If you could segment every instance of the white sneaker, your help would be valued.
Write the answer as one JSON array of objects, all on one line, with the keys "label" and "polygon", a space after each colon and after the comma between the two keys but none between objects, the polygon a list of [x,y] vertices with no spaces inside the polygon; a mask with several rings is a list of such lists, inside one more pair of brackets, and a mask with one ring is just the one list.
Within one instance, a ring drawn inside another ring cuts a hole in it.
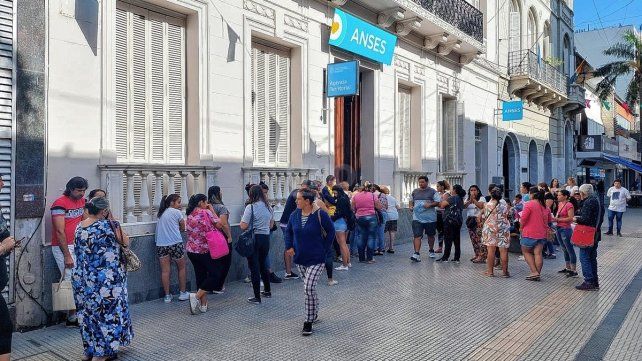
[{"label": "white sneaker", "polygon": [[200,304],[199,309],[201,313],[206,313],[208,309],[208,306],[206,305],[201,305]]},{"label": "white sneaker", "polygon": [[242,281],[245,283],[249,283],[251,282],[251,278],[249,276],[245,276],[247,277]]},{"label": "white sneaker", "polygon": [[421,262],[421,258],[419,254],[415,253],[412,253],[414,254],[410,257],[411,261],[416,262]]},{"label": "white sneaker", "polygon": [[185,301],[189,300],[189,294],[186,290],[185,292],[180,292],[180,294],[178,298],[179,301]]},{"label": "white sneaker", "polygon": [[352,264],[350,262],[348,265],[349,268],[352,268]]},{"label": "white sneaker", "polygon": [[197,315],[200,311],[200,301],[196,298],[196,294],[194,293],[189,293],[189,301],[190,311],[192,315]]},{"label": "white sneaker", "polygon": [[334,268],[335,270],[340,271],[345,271],[349,270],[349,266],[340,265],[340,266]]},{"label": "white sneaker", "polygon": [[429,257],[431,258],[435,258],[436,256],[435,257],[435,252],[429,252]]},{"label": "white sneaker", "polygon": [[170,294],[166,294],[168,295],[165,295],[163,300],[165,304],[166,303],[171,303],[172,299],[172,295]]},{"label": "white sneaker", "polygon": [[338,284],[339,282],[335,280],[329,280],[327,284],[329,285],[327,286],[332,286]]}]

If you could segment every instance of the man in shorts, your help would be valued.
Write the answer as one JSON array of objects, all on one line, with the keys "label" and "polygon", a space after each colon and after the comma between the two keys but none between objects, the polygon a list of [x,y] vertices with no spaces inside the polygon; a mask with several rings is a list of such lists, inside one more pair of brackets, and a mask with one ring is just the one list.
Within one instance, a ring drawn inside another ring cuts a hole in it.
[{"label": "man in shorts", "polygon": [[[74,246],[75,236],[75,231],[78,225],[82,220],[85,204],[85,192],[88,187],[88,181],[81,177],[73,177],[68,181],[63,195],[54,201],[51,207],[52,227],[52,252],[57,265],[64,280],[71,281],[71,275],[75,262]],[[67,316],[66,327],[78,327],[78,321],[75,314],[75,310],[70,310]]]},{"label": "man in shorts", "polygon": [[429,248],[429,257],[435,258],[434,246],[435,240],[437,216],[435,207],[439,205],[440,197],[437,191],[428,186],[428,176],[420,176],[418,180],[420,187],[414,190],[411,195],[410,207],[413,211],[413,217],[412,226],[414,241],[414,254],[409,258],[414,262],[421,262],[420,253],[421,243],[424,232],[428,238]]}]

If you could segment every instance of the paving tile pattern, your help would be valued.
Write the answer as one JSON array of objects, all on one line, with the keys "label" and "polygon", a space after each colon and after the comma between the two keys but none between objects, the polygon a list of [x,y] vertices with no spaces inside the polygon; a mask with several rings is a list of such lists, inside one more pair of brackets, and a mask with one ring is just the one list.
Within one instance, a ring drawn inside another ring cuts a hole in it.
[{"label": "paving tile pattern", "polygon": [[[509,265],[513,277],[509,279],[483,277],[484,266],[468,262],[472,252],[467,236],[462,236],[464,251],[461,264],[438,264],[423,254],[424,261],[415,265],[409,262],[410,245],[399,246],[397,254],[378,257],[375,265],[356,264],[349,272],[335,272],[336,286],[326,286],[324,274],[319,285],[321,322],[315,326],[315,334],[309,338],[300,336],[304,313],[302,282],[289,281],[273,287],[273,297],[259,306],[247,304],[244,299],[251,295],[251,286],[239,282],[229,283],[225,294],[210,296],[210,312],[192,317],[185,302],[164,304],[160,299],[131,306],[136,335],[133,344],[120,353],[121,360],[396,360],[407,359],[430,360],[572,360],[589,338],[642,265],[642,238],[605,238],[600,245],[599,259],[602,290],[598,292],[580,292],[573,288],[581,279],[568,279],[556,273],[563,265],[563,259],[545,261],[542,282],[528,282],[523,279],[529,273],[525,263],[512,254]],[[15,335],[13,360],[79,360],[82,353],[79,331],[58,326]],[[642,359],[642,301],[639,296],[607,354],[611,360]]]}]

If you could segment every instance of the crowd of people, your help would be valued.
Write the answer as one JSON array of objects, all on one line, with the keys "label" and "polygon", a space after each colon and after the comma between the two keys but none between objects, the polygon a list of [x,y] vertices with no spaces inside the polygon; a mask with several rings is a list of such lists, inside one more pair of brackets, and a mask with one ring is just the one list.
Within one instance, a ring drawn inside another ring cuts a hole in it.
[{"label": "crowd of people", "polygon": [[[524,182],[512,201],[506,201],[501,185],[490,184],[486,196],[476,184],[466,190],[460,185],[441,180],[432,189],[427,176],[420,176],[417,187],[410,195],[409,204],[412,214],[413,252],[410,257],[411,263],[421,262],[421,246],[425,234],[428,245],[428,256],[440,264],[461,262],[461,227],[466,226],[474,253],[471,262],[485,265],[484,276],[493,277],[498,269],[504,278],[510,277],[508,250],[513,242],[519,242],[523,259],[529,267],[528,281],[541,281],[544,258],[556,258],[556,245],[562,250],[566,266],[558,273],[577,278],[577,256],[573,236],[576,225],[591,226],[595,235],[592,243],[578,249],[584,282],[575,287],[580,290],[598,290],[597,253],[604,214],[604,196],[609,197],[607,235],[612,235],[615,219],[617,236],[621,236],[622,217],[631,196],[618,178],[606,193],[603,183],[577,185],[571,176],[563,186],[557,179],[535,185]],[[246,301],[257,305],[272,297],[271,283],[283,281],[272,270],[269,254],[271,233],[280,228],[285,242],[284,253],[285,279],[303,279],[305,318],[301,334],[312,335],[312,325],[318,321],[319,303],[317,285],[325,269],[329,287],[339,283],[333,277],[334,271],[345,272],[352,268],[352,258],[367,265],[376,264],[375,257],[394,253],[400,202],[391,195],[389,188],[367,182],[352,187],[344,181],[337,185],[335,176],[328,176],[325,183],[307,179],[289,195],[277,225],[272,207],[267,198],[268,186],[263,183],[246,185],[247,201],[240,223],[240,230],[251,232],[252,248],[246,255],[253,293]],[[97,188],[84,197],[89,184],[82,177],[74,177],[67,183],[65,193],[52,204],[52,252],[64,280],[72,282],[76,309],[67,313],[67,326],[80,328],[86,360],[114,360],[120,347],[128,345],[134,336],[127,300],[127,275],[123,251],[129,247],[129,238],[109,209],[108,194]],[[170,274],[172,261],[177,264],[179,287],[178,301],[188,301],[190,311],[193,315],[208,312],[208,294],[223,293],[233,254],[233,241],[229,218],[230,213],[224,202],[220,187],[212,186],[206,194],[192,194],[183,215],[181,197],[177,194],[164,195],[159,206],[156,233],[156,250],[160,265],[164,303],[174,300],[170,290]],[[0,261],[16,244],[0,216]],[[186,289],[186,258],[190,261],[196,277],[196,293]],[[3,302],[0,306],[3,333],[12,327]],[[0,355],[10,353],[10,331],[0,344]],[[224,242],[222,256],[213,257],[216,237]],[[5,269],[0,275],[0,287],[4,286],[7,278]]]}]

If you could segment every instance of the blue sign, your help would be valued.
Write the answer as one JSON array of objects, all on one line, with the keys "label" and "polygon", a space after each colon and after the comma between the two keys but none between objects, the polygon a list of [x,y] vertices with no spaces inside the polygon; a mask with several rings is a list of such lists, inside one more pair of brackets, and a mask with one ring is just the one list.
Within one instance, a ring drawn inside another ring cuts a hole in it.
[{"label": "blue sign", "polygon": [[508,121],[523,120],[523,103],[522,99],[517,101],[503,101],[502,110],[502,121]]},{"label": "blue sign", "polygon": [[358,18],[339,9],[335,9],[335,11],[329,39],[329,44],[362,56],[375,61],[389,65],[391,64],[397,40],[396,36],[378,27]]},{"label": "blue sign", "polygon": [[343,62],[328,64],[327,71],[326,90],[327,88],[327,97],[336,97],[356,95],[358,94],[358,83],[359,65],[358,61],[350,61],[348,62]]}]

